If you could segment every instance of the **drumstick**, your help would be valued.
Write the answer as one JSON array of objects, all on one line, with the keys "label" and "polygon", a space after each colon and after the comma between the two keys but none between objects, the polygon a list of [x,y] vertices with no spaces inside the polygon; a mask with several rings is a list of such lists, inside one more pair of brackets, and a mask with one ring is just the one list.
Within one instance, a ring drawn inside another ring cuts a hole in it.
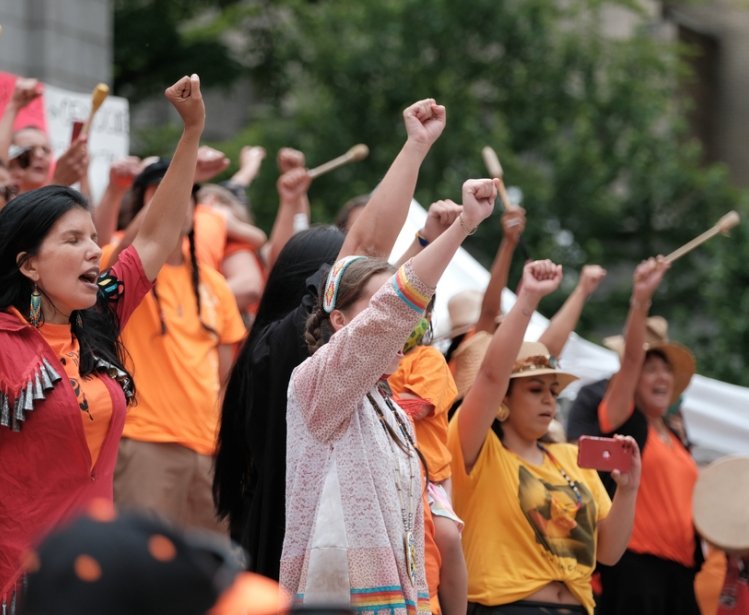
[{"label": "drumstick", "polygon": [[691,240],[665,257],[665,261],[670,263],[683,256],[717,234],[721,232],[725,234],[740,222],[740,216],[736,211],[732,210],[720,218],[720,219],[713,227]]},{"label": "drumstick", "polygon": [[498,193],[505,209],[508,210],[516,208],[509,199],[503,180],[503,170],[496,153],[490,146],[485,146],[482,150],[482,156],[485,164],[492,178],[499,179]]},{"label": "drumstick", "polygon": [[325,173],[329,172],[335,169],[352,162],[360,161],[368,156],[369,150],[365,144],[357,144],[349,149],[346,153],[316,167],[308,171],[309,176],[314,179]]},{"label": "drumstick", "polygon": [[90,113],[80,132],[80,136],[86,136],[88,133],[92,124],[94,116],[103,102],[107,97],[109,93],[109,87],[103,83],[97,84],[92,93]]}]

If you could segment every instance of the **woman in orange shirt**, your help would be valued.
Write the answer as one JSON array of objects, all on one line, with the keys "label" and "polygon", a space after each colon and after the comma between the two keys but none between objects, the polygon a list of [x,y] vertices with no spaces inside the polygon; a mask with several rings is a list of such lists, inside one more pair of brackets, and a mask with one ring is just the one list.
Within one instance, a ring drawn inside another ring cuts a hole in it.
[{"label": "woman in orange shirt", "polygon": [[638,496],[634,526],[627,550],[617,566],[602,569],[601,577],[603,588],[599,612],[603,615],[636,614],[642,615],[698,615],[699,611],[694,592],[697,547],[692,520],[692,494],[698,473],[696,464],[678,436],[669,429],[663,419],[667,410],[676,402],[695,372],[695,360],[687,348],[673,342],[646,343],[646,322],[652,297],[662,280],[669,265],[661,258],[644,261],[635,270],[628,318],[625,326],[626,336],[620,370],[610,381],[603,399],[598,408],[598,425],[603,435],[615,432],[635,435],[644,433],[641,484]]}]

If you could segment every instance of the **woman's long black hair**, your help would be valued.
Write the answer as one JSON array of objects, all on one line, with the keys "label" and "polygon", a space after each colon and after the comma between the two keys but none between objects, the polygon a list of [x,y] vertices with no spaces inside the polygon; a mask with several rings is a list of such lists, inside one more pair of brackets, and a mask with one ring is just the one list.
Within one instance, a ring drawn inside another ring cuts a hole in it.
[{"label": "woman's long black hair", "polygon": [[[22,315],[28,312],[33,283],[21,271],[17,256],[24,251],[30,256],[36,254],[55,223],[68,212],[76,208],[88,210],[86,199],[76,190],[61,186],[47,186],[25,193],[15,198],[0,211],[0,311],[15,307]],[[98,292],[95,305],[90,308],[73,311],[70,316],[71,330],[78,340],[80,348],[80,374],[84,377],[95,372],[98,359],[102,359],[127,373],[124,366],[124,349],[119,340],[120,324],[112,303],[103,292]]]},{"label": "woman's long black hair", "polygon": [[[269,382],[258,382],[252,354],[257,341],[271,324],[283,318],[300,305],[307,291],[306,280],[324,264],[333,265],[343,243],[343,234],[333,226],[315,226],[292,237],[282,250],[268,278],[254,323],[232,369],[225,391],[216,452],[213,491],[217,511],[220,517],[229,517],[233,535],[237,534],[238,528],[252,485],[253,453],[250,435],[253,431],[253,412],[269,412],[267,408],[254,409],[254,398],[258,387],[269,387]],[[276,369],[288,369],[289,374],[296,365],[277,365]],[[284,443],[269,443],[269,445],[286,447]],[[290,349],[288,363],[294,355]],[[304,343],[300,335],[299,344]]]}]

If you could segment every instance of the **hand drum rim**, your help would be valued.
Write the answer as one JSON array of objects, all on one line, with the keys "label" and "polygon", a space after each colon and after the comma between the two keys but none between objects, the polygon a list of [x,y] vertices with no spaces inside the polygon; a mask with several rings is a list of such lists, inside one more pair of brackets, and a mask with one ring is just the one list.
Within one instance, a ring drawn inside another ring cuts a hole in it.
[{"label": "hand drum rim", "polygon": [[749,554],[749,455],[733,455],[718,459],[701,470],[693,492],[693,516],[694,524],[700,534],[706,541],[727,552],[740,555]]}]

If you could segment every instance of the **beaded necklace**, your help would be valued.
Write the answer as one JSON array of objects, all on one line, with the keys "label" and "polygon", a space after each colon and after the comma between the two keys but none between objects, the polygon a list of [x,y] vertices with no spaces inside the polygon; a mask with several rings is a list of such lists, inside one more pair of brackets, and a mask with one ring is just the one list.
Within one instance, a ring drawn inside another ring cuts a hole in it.
[{"label": "beaded necklace", "polygon": [[415,585],[417,564],[416,549],[416,543],[413,530],[416,511],[413,506],[414,500],[414,476],[412,459],[415,448],[415,444],[402,417],[391,401],[389,391],[386,384],[378,383],[377,389],[391,412],[405,441],[405,453],[409,468],[407,493],[404,498],[405,488],[399,460],[398,447],[394,446],[393,438],[386,425],[387,420],[378,404],[371,394],[367,394],[368,399],[376,412],[385,433],[394,463],[395,484],[401,510],[401,514],[404,528],[403,543],[407,572],[412,585]]},{"label": "beaded necklace", "polygon": [[537,443],[538,449],[547,456],[555,467],[560,473],[574,493],[576,500],[576,510],[580,509],[582,505],[582,495],[577,485],[576,481],[572,480],[553,454],[544,446],[540,443]]}]

